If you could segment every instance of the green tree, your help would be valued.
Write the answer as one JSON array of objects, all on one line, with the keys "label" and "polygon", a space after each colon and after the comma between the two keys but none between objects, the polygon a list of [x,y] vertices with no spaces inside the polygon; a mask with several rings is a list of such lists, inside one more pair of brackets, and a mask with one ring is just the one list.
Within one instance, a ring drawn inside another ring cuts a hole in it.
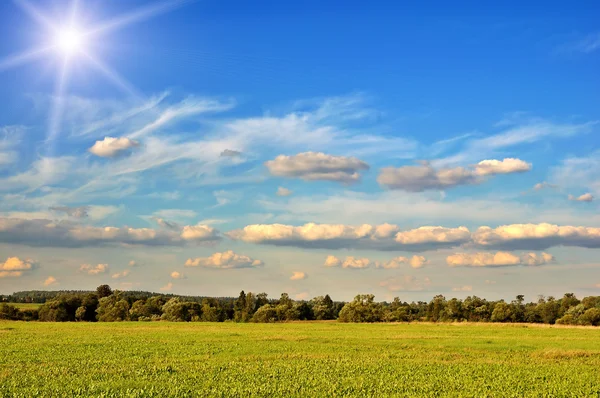
[{"label": "green tree", "polygon": [[383,318],[382,304],[374,302],[374,295],[370,294],[364,295],[357,295],[352,302],[346,304],[339,313],[338,320],[341,322],[380,322]]},{"label": "green tree", "polygon": [[96,292],[99,299],[110,296],[113,292],[109,285],[104,284],[97,287]]},{"label": "green tree", "polygon": [[99,300],[99,304],[97,310],[97,320],[103,322],[109,322],[124,321],[128,320],[129,312],[129,302],[123,298],[123,293],[119,291],[115,291],[109,296],[104,297]]}]

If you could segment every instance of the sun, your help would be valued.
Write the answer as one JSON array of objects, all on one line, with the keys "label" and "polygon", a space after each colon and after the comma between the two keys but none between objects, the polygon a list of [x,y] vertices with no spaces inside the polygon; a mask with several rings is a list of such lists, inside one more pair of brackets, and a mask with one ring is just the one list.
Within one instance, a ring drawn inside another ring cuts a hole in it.
[{"label": "sun", "polygon": [[57,33],[55,39],[55,43],[57,48],[64,53],[68,55],[72,54],[81,50],[83,50],[85,42],[84,41],[84,34],[75,27],[69,27],[61,29]]}]

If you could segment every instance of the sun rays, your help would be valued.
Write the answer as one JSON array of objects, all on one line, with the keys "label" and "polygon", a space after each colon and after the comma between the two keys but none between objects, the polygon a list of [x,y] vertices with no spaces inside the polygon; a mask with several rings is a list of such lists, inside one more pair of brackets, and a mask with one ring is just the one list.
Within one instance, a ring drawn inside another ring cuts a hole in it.
[{"label": "sun rays", "polygon": [[61,124],[63,116],[65,97],[68,87],[70,71],[74,60],[83,61],[88,66],[96,70],[113,85],[125,93],[139,100],[144,100],[132,84],[95,55],[92,50],[92,44],[101,40],[103,35],[116,30],[167,12],[189,3],[195,0],[171,0],[158,2],[115,17],[109,20],[96,23],[82,30],[81,12],[84,4],[79,0],[72,0],[65,10],[66,21],[54,21],[46,15],[29,1],[25,0],[12,0],[16,5],[46,31],[51,40],[37,48],[29,49],[19,53],[0,58],[0,72],[42,59],[59,59],[54,88],[53,101],[48,121],[47,141],[52,141],[60,134]]}]

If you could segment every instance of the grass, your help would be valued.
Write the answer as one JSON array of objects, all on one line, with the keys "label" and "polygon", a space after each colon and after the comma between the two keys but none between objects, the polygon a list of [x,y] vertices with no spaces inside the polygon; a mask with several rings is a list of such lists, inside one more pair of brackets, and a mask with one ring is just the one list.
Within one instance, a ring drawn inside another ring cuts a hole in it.
[{"label": "grass", "polygon": [[43,304],[39,303],[5,303],[17,308],[21,310],[32,309],[37,309]]},{"label": "grass", "polygon": [[600,397],[600,328],[544,328],[521,325],[377,324],[342,324],[334,322],[310,322],[279,324],[191,323],[44,323],[0,322],[0,397],[52,396],[155,397],[254,396],[277,397],[340,396],[371,397],[395,396],[416,397]]}]

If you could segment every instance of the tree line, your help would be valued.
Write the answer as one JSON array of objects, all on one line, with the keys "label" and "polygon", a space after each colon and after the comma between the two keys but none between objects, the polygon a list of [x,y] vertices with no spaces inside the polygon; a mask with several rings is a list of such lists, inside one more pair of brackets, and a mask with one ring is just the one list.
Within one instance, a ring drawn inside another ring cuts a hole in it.
[{"label": "tree line", "polygon": [[337,320],[341,322],[413,322],[418,321],[441,322],[482,322],[535,323],[600,326],[600,296],[589,296],[580,300],[572,293],[567,293],[561,298],[539,296],[536,302],[525,302],[522,294],[511,301],[490,301],[472,295],[463,300],[454,298],[448,300],[442,295],[437,295],[430,301],[404,302],[397,298],[390,302],[376,302],[372,294],[358,295],[350,302],[334,302],[329,295],[319,296],[307,301],[292,300],[286,292],[277,299],[270,299],[266,293],[241,292],[237,298],[221,298],[163,295],[158,295],[145,292],[132,292],[114,291],[107,285],[101,285],[93,292],[60,292],[54,295],[47,295],[47,299],[38,309],[28,308],[22,309],[7,303],[0,304],[0,319],[54,322],[83,321],[92,322],[137,321],[222,322],[272,322],[314,320]]}]

